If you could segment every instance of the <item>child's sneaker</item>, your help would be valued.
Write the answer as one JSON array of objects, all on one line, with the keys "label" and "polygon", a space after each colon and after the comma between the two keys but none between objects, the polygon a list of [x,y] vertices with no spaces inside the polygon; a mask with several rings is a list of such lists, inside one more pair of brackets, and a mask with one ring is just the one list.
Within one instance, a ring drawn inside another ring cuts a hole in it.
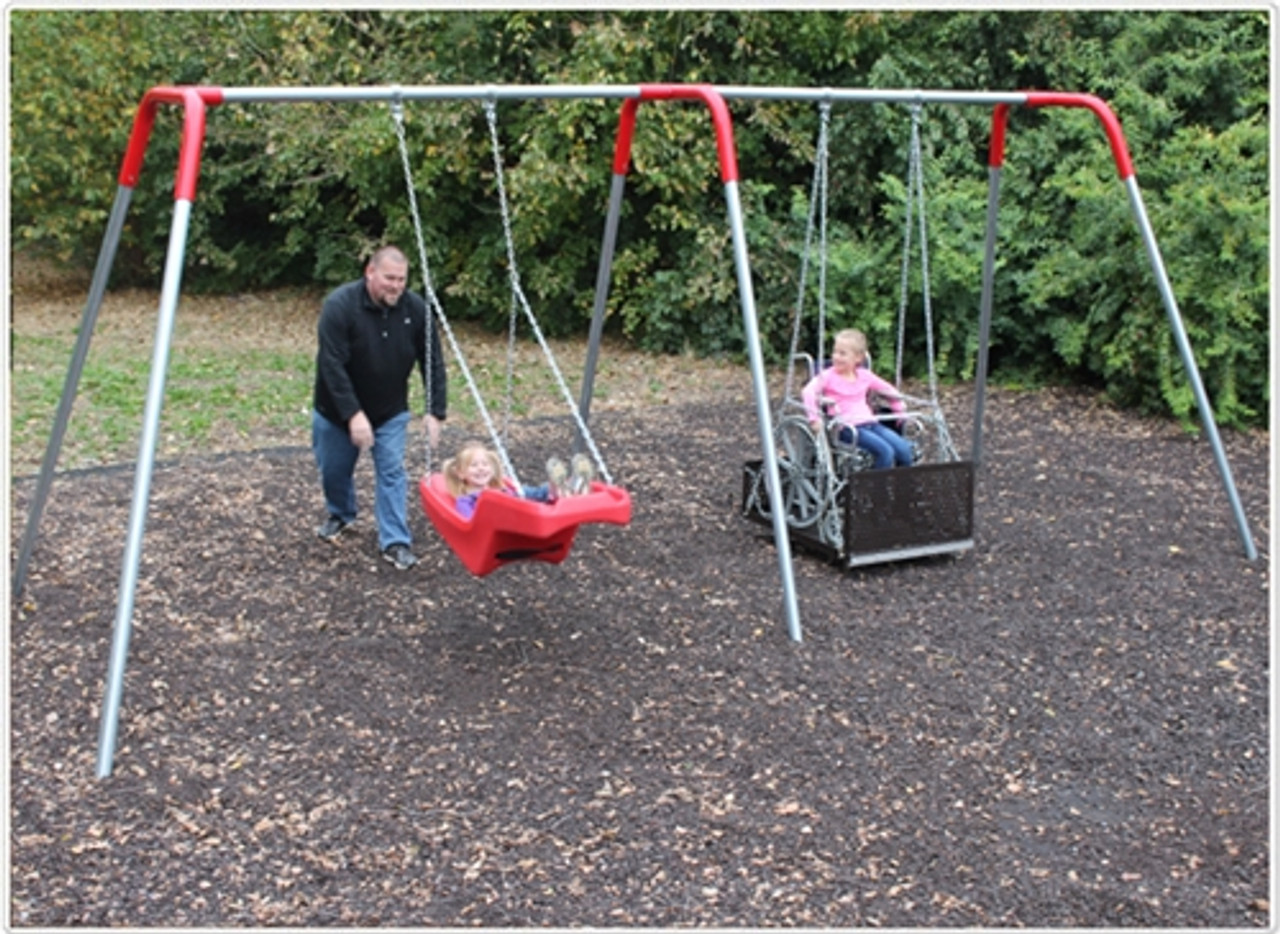
[{"label": "child's sneaker", "polygon": [[548,460],[546,465],[548,485],[551,499],[554,501],[567,492],[568,471],[563,461],[557,457],[553,457]]},{"label": "child's sneaker", "polygon": [[572,479],[570,483],[570,494],[575,495],[582,495],[590,492],[592,482],[595,478],[595,469],[589,457],[581,452],[572,457]]}]

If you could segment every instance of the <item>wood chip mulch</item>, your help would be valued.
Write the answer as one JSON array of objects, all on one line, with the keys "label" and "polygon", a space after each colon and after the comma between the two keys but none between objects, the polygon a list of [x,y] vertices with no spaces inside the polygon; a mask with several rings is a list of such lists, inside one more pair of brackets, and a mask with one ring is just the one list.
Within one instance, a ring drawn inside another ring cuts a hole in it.
[{"label": "wood chip mulch", "polygon": [[[740,517],[742,464],[760,451],[751,407],[693,405],[604,414],[592,425],[615,479],[633,494],[631,526],[585,526],[563,565],[520,564],[472,578],[412,506],[420,565],[402,573],[379,560],[368,515],[335,547],[314,537],[323,510],[309,450],[282,449],[161,464],[153,481],[113,774],[94,778],[99,722],[133,479],[131,467],[58,476],[24,590],[12,603],[10,641],[10,922],[12,926],[348,926],[1269,927],[1269,438],[1228,433],[1228,456],[1262,557],[1247,562],[1209,446],[1168,424],[1118,416],[1074,392],[999,393],[990,397],[972,552],[850,570],[797,551],[793,563],[804,641],[789,640],[771,532]],[[530,424],[517,439],[533,465],[554,448],[561,425]],[[16,551],[35,481],[14,481],[11,538]]]}]

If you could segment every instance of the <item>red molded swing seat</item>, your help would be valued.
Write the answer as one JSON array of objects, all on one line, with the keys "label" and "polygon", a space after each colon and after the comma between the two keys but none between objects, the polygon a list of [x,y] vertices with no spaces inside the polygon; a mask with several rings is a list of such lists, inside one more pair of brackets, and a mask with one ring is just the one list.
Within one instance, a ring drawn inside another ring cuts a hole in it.
[{"label": "red molded swing seat", "polygon": [[622,488],[595,482],[587,494],[561,498],[554,504],[539,503],[495,490],[484,490],[478,498],[474,514],[469,518],[460,517],[442,474],[434,473],[421,477],[420,490],[425,514],[449,546],[474,575],[482,576],[509,562],[535,560],[557,564],[566,559],[580,524],[596,522],[627,526],[631,515],[630,495]]}]

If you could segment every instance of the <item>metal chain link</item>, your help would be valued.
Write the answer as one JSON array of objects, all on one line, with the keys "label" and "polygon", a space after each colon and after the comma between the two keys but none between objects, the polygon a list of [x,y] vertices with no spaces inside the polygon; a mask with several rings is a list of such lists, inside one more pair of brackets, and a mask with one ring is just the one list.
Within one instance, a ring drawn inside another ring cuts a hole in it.
[{"label": "metal chain link", "polygon": [[934,333],[931,303],[930,275],[923,165],[919,127],[919,120],[914,120],[913,125],[913,138],[912,143],[914,154],[917,202],[919,213],[919,226],[923,307],[927,347],[926,351],[929,373],[930,398],[934,405],[938,406],[937,382],[935,364]]},{"label": "metal chain link", "polygon": [[900,298],[898,310],[895,362],[895,384],[901,389],[905,336],[905,322],[909,296],[909,275],[912,239],[912,222],[914,218],[915,176],[918,166],[917,160],[919,151],[916,144],[921,110],[919,103],[911,106],[911,130],[908,151],[908,166],[906,184],[903,241],[900,275]]},{"label": "metal chain link", "polygon": [[484,109],[490,133],[508,263],[508,275],[513,299],[524,313],[541,348],[559,389],[573,416],[580,434],[584,440],[603,479],[609,485],[614,484],[602,457],[579,410],[521,286],[515,251],[509,204],[505,185],[501,147],[498,133],[495,101],[492,97],[484,101]]},{"label": "metal chain link", "polygon": [[[404,122],[403,107],[399,98],[393,98],[391,110],[396,132],[414,229],[419,261],[423,274],[425,300],[428,306],[427,365],[424,374],[427,398],[427,413],[431,412],[432,354],[431,328],[433,319],[438,322],[445,335],[503,465],[504,471],[514,477],[509,457],[495,426],[433,286],[427,256],[424,236],[410,161]],[[425,441],[426,472],[430,473],[432,468],[432,452],[429,434]]]},{"label": "metal chain link", "polygon": [[901,387],[904,352],[905,320],[908,300],[908,285],[913,219],[917,219],[920,242],[923,311],[925,324],[931,404],[938,406],[938,400],[928,254],[928,244],[920,128],[922,108],[917,102],[911,106],[911,132],[910,136],[902,266],[901,272],[895,383]]},{"label": "metal chain link", "polygon": [[818,324],[816,343],[815,366],[821,371],[825,346],[826,312],[826,287],[828,264],[829,142],[829,128],[831,108],[830,102],[823,102],[820,108],[821,118],[820,143],[821,161],[819,204],[820,210],[819,259]]},{"label": "metal chain link", "polygon": [[[920,246],[923,312],[926,336],[926,352],[928,367],[929,395],[927,405],[931,412],[929,419],[936,433],[939,447],[949,459],[954,459],[954,450],[938,396],[928,254],[928,244],[922,148],[920,130],[922,111],[922,104],[916,103],[911,106],[911,130],[910,134],[900,294],[895,382],[901,391],[904,350],[905,321],[908,302],[908,288],[913,218],[917,220]],[[921,403],[925,400],[910,400]]]},{"label": "metal chain link", "polygon": [[[826,221],[827,214],[829,133],[831,102],[823,101],[820,106],[820,125],[815,154],[814,172],[811,186],[796,304],[789,350],[783,396],[783,406],[793,398],[795,361],[797,355],[808,281],[808,270],[816,221],[821,201],[821,225],[818,346],[815,362],[820,365],[822,359],[825,322],[825,279],[827,258]],[[781,418],[782,410],[781,406],[777,418]]]}]

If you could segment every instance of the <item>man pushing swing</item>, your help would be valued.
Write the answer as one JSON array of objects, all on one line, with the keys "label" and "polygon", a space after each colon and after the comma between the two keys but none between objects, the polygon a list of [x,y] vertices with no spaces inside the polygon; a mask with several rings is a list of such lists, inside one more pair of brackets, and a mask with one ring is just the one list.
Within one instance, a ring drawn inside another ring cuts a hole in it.
[{"label": "man pushing swing", "polygon": [[[407,518],[407,475],[404,463],[408,423],[408,379],[415,364],[422,373],[430,410],[424,414],[424,427],[432,447],[438,443],[441,422],[446,418],[446,376],[438,333],[428,325],[429,315],[424,298],[406,288],[409,261],[398,247],[384,246],[372,254],[363,277],[335,288],[325,299],[319,321],[313,420],[313,446],[328,515],[316,532],[322,540],[334,542],[358,515],[353,472],[361,451],[371,451],[375,470],[374,514],[377,524],[379,549],[386,560],[402,571],[417,563]],[[431,359],[426,357],[429,331]]]}]

